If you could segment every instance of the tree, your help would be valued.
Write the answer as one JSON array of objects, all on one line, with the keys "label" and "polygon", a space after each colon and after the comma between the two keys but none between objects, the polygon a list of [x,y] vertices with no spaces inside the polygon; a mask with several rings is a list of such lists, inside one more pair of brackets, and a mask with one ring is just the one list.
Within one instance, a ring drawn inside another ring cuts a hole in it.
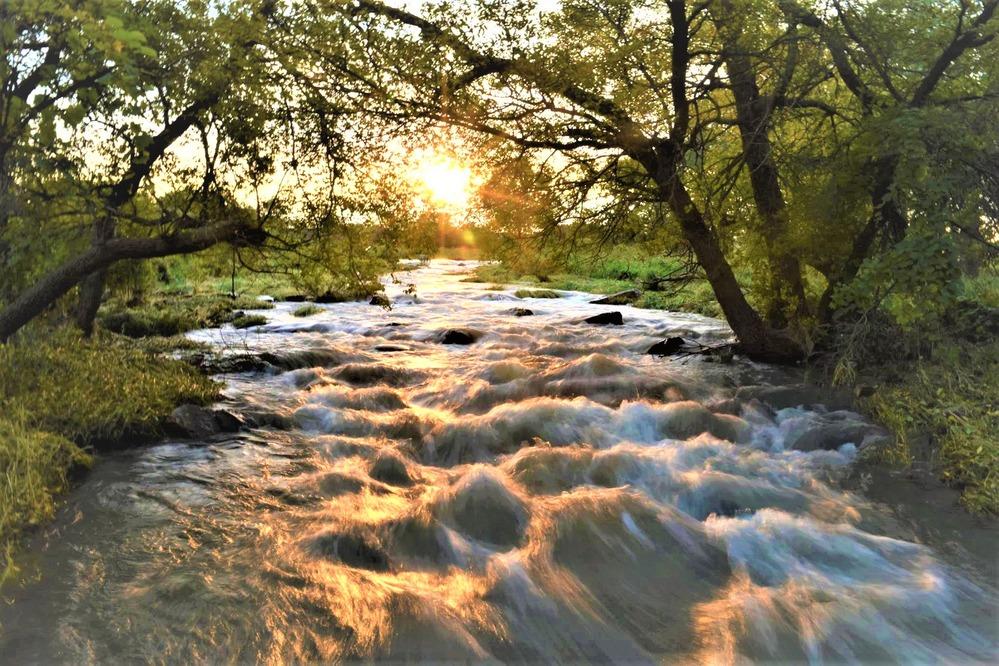
[{"label": "tree", "polygon": [[[482,2],[475,20],[492,25],[503,40],[480,48],[464,20],[437,17],[433,20],[370,0],[340,6],[351,22],[358,61],[330,61],[330,65],[354,76],[367,99],[376,100],[383,113],[430,119],[461,126],[535,150],[559,153],[571,163],[589,165],[597,180],[615,180],[621,164],[635,164],[643,175],[636,186],[670,211],[705,272],[720,305],[746,353],[769,361],[800,359],[803,350],[788,336],[770,328],[746,299],[712,223],[685,182],[691,161],[701,150],[703,112],[710,107],[711,81],[720,64],[706,48],[705,5],[692,6],[681,0],[650,4],[650,14],[637,11],[636,3],[564,2],[560,14],[530,24],[528,7]],[[382,30],[371,30],[372,20],[383,19]],[[385,81],[384,72],[392,72],[395,81]],[[401,27],[418,30],[416,38]],[[594,67],[594,52],[600,62],[607,64]]]}]

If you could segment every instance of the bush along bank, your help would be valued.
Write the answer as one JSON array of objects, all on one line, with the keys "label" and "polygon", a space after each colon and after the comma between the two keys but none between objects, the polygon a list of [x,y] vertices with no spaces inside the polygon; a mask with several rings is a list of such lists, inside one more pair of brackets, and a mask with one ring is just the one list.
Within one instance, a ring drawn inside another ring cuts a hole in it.
[{"label": "bush along bank", "polygon": [[66,490],[73,468],[90,465],[93,450],[160,437],[173,410],[182,403],[206,404],[218,399],[220,385],[185,362],[165,357],[162,352],[175,348],[175,342],[160,338],[137,341],[105,333],[87,341],[73,331],[36,331],[0,346],[0,585],[16,573],[14,550],[27,529],[46,523],[54,515],[58,495]]}]

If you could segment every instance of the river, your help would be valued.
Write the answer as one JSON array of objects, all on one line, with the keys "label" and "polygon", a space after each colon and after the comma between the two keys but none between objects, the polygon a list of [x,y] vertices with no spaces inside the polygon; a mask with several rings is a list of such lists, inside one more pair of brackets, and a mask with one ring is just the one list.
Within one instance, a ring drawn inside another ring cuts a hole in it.
[{"label": "river", "polygon": [[[568,292],[560,299],[526,299],[467,280],[472,264],[438,261],[384,279],[392,310],[361,303],[326,304],[320,314],[298,319],[291,302],[263,312],[269,324],[241,332],[228,327],[191,334],[231,355],[269,353],[280,368],[225,375],[224,406],[255,425],[199,442],[177,440],[105,455],[69,497],[55,524],[34,539],[28,565],[36,574],[0,611],[0,663],[450,661],[576,662],[989,662],[997,657],[995,571],[956,545],[924,538],[947,525],[909,527],[890,506],[843,487],[860,441],[807,452],[790,448],[811,426],[832,418],[821,404],[768,407],[739,388],[801,383],[796,372],[743,361],[713,364],[699,357],[659,358],[644,353],[653,342],[676,334],[708,344],[728,339],[723,323],[695,315],[593,305],[593,295]],[[580,320],[611,309],[623,313],[624,326],[597,326]],[[441,344],[443,330],[469,329],[474,345]],[[534,310],[534,317],[513,316],[517,307]]]}]

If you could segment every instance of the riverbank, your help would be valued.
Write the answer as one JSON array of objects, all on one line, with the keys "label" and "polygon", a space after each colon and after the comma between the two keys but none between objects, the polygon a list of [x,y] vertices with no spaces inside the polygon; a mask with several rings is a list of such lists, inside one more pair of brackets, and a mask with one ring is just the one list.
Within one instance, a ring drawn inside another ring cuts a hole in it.
[{"label": "riverbank", "polygon": [[178,339],[150,338],[138,341],[104,332],[87,341],[71,331],[35,330],[0,348],[0,545],[0,583],[14,575],[16,546],[25,532],[51,519],[61,493],[66,490],[74,470],[91,464],[93,450],[150,441],[161,435],[163,425],[176,405],[184,403],[208,404],[218,396],[219,385],[186,363],[163,356],[163,352],[186,344]]},{"label": "riverbank", "polygon": [[[77,472],[91,465],[94,452],[152,442],[162,437],[171,412],[181,404],[206,405],[218,398],[220,387],[205,372],[177,356],[191,356],[199,346],[182,336],[189,331],[231,324],[236,329],[265,324],[266,316],[244,311],[270,309],[272,299],[335,302],[367,298],[381,286],[376,283],[360,283],[317,294],[301,294],[300,286],[284,275],[244,272],[229,278],[207,276],[196,259],[178,257],[153,284],[143,283],[141,290],[122,289],[104,302],[97,316],[97,333],[89,340],[82,338],[57,311],[49,321],[35,323],[7,344],[0,344],[0,585],[17,574],[16,554],[25,534],[49,521]],[[302,306],[303,317],[313,312],[307,303]]]}]

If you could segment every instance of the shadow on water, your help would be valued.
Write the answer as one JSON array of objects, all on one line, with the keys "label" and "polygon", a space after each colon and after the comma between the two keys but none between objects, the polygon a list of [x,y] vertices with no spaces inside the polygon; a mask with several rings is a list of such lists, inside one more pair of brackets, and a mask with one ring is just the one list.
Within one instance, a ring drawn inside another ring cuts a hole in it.
[{"label": "shadow on water", "polygon": [[[859,416],[794,399],[776,408],[750,396],[745,387],[800,383],[796,373],[741,361],[728,365],[645,356],[651,343],[678,332],[708,342],[727,338],[725,326],[705,317],[622,308],[624,326],[589,326],[577,322],[608,309],[575,292],[558,299],[527,299],[534,317],[513,316],[514,295],[461,281],[468,265],[435,261],[412,272],[417,299],[388,283],[392,312],[360,303],[338,303],[303,322],[286,303],[268,312],[269,325],[245,332],[228,328],[194,334],[239,358],[243,372],[226,375],[228,404],[258,426],[209,442],[174,441],[104,456],[32,547],[32,575],[0,610],[0,654],[11,663],[411,660],[653,663],[662,661],[989,662],[996,656],[996,528],[961,513],[946,490],[915,489],[911,483],[852,465],[860,442],[828,434],[865,432]],[[441,344],[456,327],[475,331],[473,344]]]}]

